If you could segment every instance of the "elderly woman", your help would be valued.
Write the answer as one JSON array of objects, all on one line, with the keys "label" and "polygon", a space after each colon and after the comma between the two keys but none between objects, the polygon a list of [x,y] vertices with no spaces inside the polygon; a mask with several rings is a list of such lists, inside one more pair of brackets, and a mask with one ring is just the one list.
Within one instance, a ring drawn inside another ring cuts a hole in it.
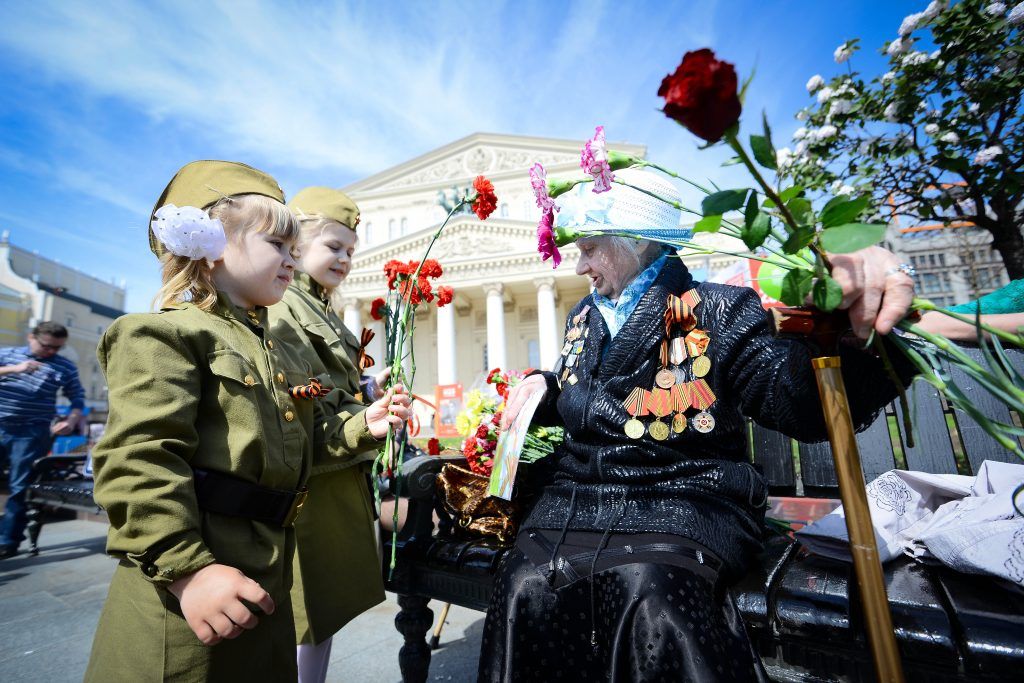
[{"label": "elderly woman", "polygon": [[[528,516],[499,573],[485,624],[479,680],[747,681],[765,678],[726,587],[745,573],[761,547],[768,486],[747,458],[745,417],[804,441],[824,440],[827,435],[807,346],[799,341],[774,338],[769,317],[752,289],[694,281],[681,260],[660,243],[600,235],[578,240],[580,258],[575,272],[590,279],[593,289],[568,315],[563,355],[554,372],[534,373],[512,391],[502,420],[512,422],[529,397],[543,395],[533,422],[564,425],[566,433],[555,475]],[[856,335],[863,338],[873,329],[883,336],[908,311],[914,284],[890,251],[873,248],[831,258]],[[559,216],[625,232],[643,228],[678,232],[679,212],[635,189],[616,184],[610,192],[598,196],[586,189],[561,198]],[[896,392],[879,360],[853,343],[841,351],[855,424],[865,428]],[[617,172],[618,178],[662,197],[679,199],[674,186],[649,172]]]}]

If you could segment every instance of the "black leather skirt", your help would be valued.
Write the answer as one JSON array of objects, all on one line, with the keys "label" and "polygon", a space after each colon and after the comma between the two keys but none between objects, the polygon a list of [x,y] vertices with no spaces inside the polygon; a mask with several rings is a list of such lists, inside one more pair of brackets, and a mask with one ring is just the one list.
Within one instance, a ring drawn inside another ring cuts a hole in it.
[{"label": "black leather skirt", "polygon": [[719,560],[702,546],[683,538],[667,534],[604,534],[593,532],[569,532],[562,540],[558,531],[530,530],[522,532],[500,568],[485,623],[478,680],[488,682],[567,681],[653,681],[767,681],[765,673],[751,646],[739,614],[729,594],[718,582]]}]

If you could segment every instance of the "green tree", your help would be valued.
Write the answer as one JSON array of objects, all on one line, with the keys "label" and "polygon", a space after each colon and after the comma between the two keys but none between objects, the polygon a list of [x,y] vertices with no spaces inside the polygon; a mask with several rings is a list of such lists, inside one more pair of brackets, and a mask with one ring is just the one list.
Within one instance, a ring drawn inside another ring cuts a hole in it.
[{"label": "green tree", "polygon": [[848,70],[827,82],[820,76],[811,77],[806,88],[816,101],[796,115],[805,124],[794,133],[795,146],[778,151],[779,169],[803,187],[845,194],[871,193],[890,219],[899,215],[915,222],[971,223],[993,234],[993,246],[1001,255],[1011,279],[1024,278],[1024,122],[1021,101],[1024,84],[1024,1],[1010,9],[1004,3],[981,0],[963,0],[950,6],[943,0],[935,0],[921,12],[905,17],[895,39],[883,46],[889,60],[889,71],[871,79],[855,71],[849,58],[860,48],[857,38],[838,47],[833,57]]}]

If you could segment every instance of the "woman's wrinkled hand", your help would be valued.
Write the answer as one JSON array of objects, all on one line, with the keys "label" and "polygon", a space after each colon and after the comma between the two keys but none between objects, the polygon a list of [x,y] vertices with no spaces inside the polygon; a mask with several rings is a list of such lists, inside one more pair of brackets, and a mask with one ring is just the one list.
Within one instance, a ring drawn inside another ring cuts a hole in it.
[{"label": "woman's wrinkled hand", "polygon": [[907,315],[914,296],[914,283],[912,277],[897,269],[901,262],[897,256],[884,248],[875,246],[847,254],[828,254],[833,266],[832,276],[842,289],[843,298],[839,308],[847,310],[854,333],[861,339],[867,339],[873,330],[883,335],[888,334],[898,322]]},{"label": "woman's wrinkled hand", "polygon": [[547,389],[546,379],[540,374],[530,376],[510,389],[502,415],[500,429],[504,430],[515,420],[522,408],[532,396],[540,392],[542,401]]},{"label": "woman's wrinkled hand", "polygon": [[389,425],[395,426],[396,432],[411,416],[411,399],[403,385],[399,384],[388,389],[384,396],[367,407],[365,413],[366,423],[371,434],[378,439],[383,439],[387,434]]}]

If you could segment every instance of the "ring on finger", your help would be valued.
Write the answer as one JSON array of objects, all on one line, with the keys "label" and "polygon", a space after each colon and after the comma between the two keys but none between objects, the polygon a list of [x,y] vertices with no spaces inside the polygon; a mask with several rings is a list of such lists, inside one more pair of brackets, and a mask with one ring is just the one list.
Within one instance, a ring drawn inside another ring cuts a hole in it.
[{"label": "ring on finger", "polygon": [[901,263],[892,267],[891,267],[885,271],[885,276],[888,277],[898,273],[902,273],[913,279],[917,276],[917,272],[913,265],[906,263]]}]

